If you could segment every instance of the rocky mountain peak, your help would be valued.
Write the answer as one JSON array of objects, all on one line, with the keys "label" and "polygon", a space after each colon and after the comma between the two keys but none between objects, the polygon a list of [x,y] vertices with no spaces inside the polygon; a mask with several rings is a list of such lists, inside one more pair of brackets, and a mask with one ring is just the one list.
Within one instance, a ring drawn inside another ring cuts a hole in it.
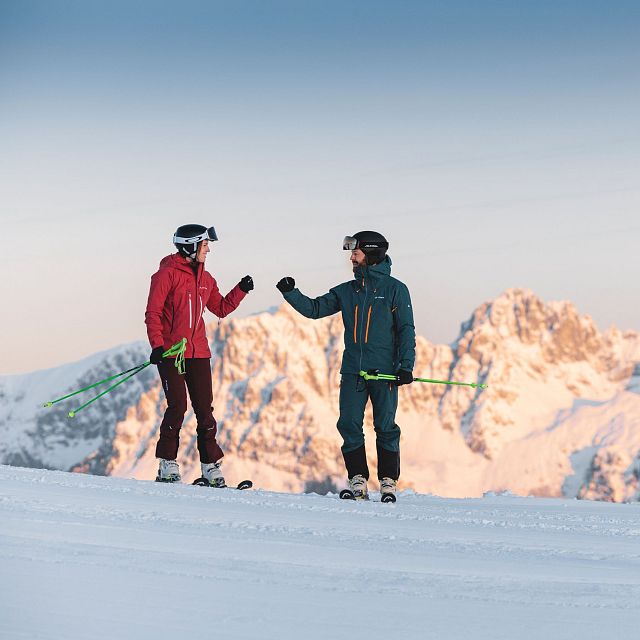
[{"label": "rocky mountain peak", "polygon": [[612,350],[619,345],[620,335],[615,333],[601,334],[590,315],[580,315],[573,304],[568,301],[545,303],[531,291],[524,289],[509,289],[492,301],[479,306],[467,322],[462,325],[460,335],[454,345],[454,349],[459,357],[464,353],[470,354],[475,360],[484,365],[507,351],[512,351],[520,346],[530,354],[534,354],[547,365],[585,361],[602,372],[612,366]]}]

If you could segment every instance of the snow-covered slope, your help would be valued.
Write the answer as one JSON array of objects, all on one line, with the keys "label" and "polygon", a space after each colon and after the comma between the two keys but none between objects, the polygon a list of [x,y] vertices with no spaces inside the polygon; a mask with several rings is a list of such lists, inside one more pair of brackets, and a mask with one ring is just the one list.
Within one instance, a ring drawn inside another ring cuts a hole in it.
[{"label": "snow-covered slope", "polygon": [[637,505],[497,496],[480,499],[444,499],[405,492],[396,505],[345,502],[331,496],[278,494],[273,492],[220,490],[0,466],[0,637],[9,639],[72,640],[187,638],[218,638],[278,640],[336,639],[563,640],[635,637],[640,603],[640,511]]},{"label": "snow-covered slope", "polygon": [[[402,388],[398,422],[402,428],[402,482],[405,487],[446,496],[480,496],[486,491],[510,490],[521,495],[568,496],[620,501],[638,499],[640,436],[640,335],[611,329],[602,334],[588,316],[581,316],[569,302],[546,304],[529,291],[513,289],[475,310],[453,345],[434,345],[418,337],[416,373],[422,377],[487,382],[488,390],[420,384]],[[263,486],[282,491],[331,488],[344,480],[336,428],[342,325],[339,317],[311,322],[285,305],[273,312],[208,325],[213,357],[214,399],[222,444],[227,454],[224,468],[232,475],[251,477]],[[148,357],[144,343],[102,354],[77,365],[18,377],[0,378],[0,462],[89,471],[127,477],[150,478],[155,474],[154,446],[164,405],[162,390],[152,370],[70,422],[65,416],[68,405],[39,410],[40,402]],[[187,480],[198,474],[194,417],[188,414],[183,435],[180,459]],[[375,452],[370,411],[367,417],[369,455],[374,469]]]}]

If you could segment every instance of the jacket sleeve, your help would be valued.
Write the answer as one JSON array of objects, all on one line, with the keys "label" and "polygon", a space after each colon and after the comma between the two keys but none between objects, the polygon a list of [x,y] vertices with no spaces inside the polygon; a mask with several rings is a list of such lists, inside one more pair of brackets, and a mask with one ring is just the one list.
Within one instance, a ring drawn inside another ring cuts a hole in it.
[{"label": "jacket sleeve", "polygon": [[165,303],[172,286],[172,280],[170,271],[166,269],[161,269],[152,276],[145,315],[145,321],[149,341],[152,348],[164,346],[164,342],[162,328],[162,319]]},{"label": "jacket sleeve", "polygon": [[394,315],[395,319],[395,326],[398,342],[399,364],[399,368],[409,371],[413,371],[415,364],[415,347],[416,343],[414,319],[410,295],[407,287],[403,284],[399,289],[395,299]]},{"label": "jacket sleeve", "polygon": [[283,293],[284,298],[294,309],[307,318],[317,319],[335,314],[340,310],[340,305],[338,296],[335,289],[331,289],[328,293],[314,299],[312,299],[300,292],[296,287],[293,291]]},{"label": "jacket sleeve", "polygon": [[237,284],[224,298],[220,292],[216,280],[212,277],[212,289],[207,302],[206,307],[219,318],[224,318],[237,308],[246,295]]}]

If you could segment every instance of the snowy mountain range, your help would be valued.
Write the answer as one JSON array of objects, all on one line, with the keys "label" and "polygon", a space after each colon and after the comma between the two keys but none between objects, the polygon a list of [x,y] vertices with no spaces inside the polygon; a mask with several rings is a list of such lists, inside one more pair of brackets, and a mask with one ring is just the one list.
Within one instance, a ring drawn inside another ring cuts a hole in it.
[{"label": "snowy mountain range", "polygon": [[[570,302],[545,303],[528,290],[511,289],[475,310],[452,345],[436,345],[418,336],[416,376],[487,383],[487,390],[416,383],[401,389],[398,422],[402,428],[402,486],[443,496],[470,497],[507,490],[520,495],[559,496],[615,501],[638,501],[640,469],[640,334],[610,329],[602,334],[589,316],[581,316]],[[319,321],[306,320],[285,304],[275,311],[209,324],[215,409],[220,441],[225,453],[224,474],[233,481],[250,476],[256,485],[276,491],[325,491],[345,482],[336,428],[342,324],[338,316]],[[0,463],[140,478],[153,478],[157,467],[154,452],[157,432],[165,404],[157,373],[150,367],[70,420],[66,414],[84,401],[74,398],[44,410],[43,402],[148,359],[148,344],[140,342],[99,353],[77,363],[24,375],[0,377]],[[186,480],[199,476],[193,414],[186,414],[179,460]],[[375,470],[375,449],[370,409],[366,417],[369,457]]]}]

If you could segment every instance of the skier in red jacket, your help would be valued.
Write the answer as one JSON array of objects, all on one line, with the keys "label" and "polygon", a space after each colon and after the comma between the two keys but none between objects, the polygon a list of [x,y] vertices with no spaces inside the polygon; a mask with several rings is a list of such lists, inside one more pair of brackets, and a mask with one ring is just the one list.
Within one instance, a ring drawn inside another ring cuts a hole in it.
[{"label": "skier in red jacket", "polygon": [[[209,242],[218,240],[215,229],[193,224],[179,226],[172,240],[179,251],[162,259],[158,271],[152,276],[145,316],[148,337],[152,348],[150,362],[157,365],[168,405],[160,426],[160,434],[156,449],[156,457],[160,460],[157,481],[171,482],[180,481],[179,465],[176,461],[179,443],[179,434],[187,407],[187,388],[197,421],[197,442],[203,475],[214,488],[226,486],[220,466],[223,453],[216,440],[217,425],[213,415],[213,401],[210,359],[211,355],[202,317],[205,307],[221,319],[231,313],[254,287],[252,278],[246,275],[224,298],[220,293],[215,279],[203,267],[209,250]],[[163,353],[183,337],[187,338],[185,357],[185,376],[179,375],[173,360],[163,359]]]}]

